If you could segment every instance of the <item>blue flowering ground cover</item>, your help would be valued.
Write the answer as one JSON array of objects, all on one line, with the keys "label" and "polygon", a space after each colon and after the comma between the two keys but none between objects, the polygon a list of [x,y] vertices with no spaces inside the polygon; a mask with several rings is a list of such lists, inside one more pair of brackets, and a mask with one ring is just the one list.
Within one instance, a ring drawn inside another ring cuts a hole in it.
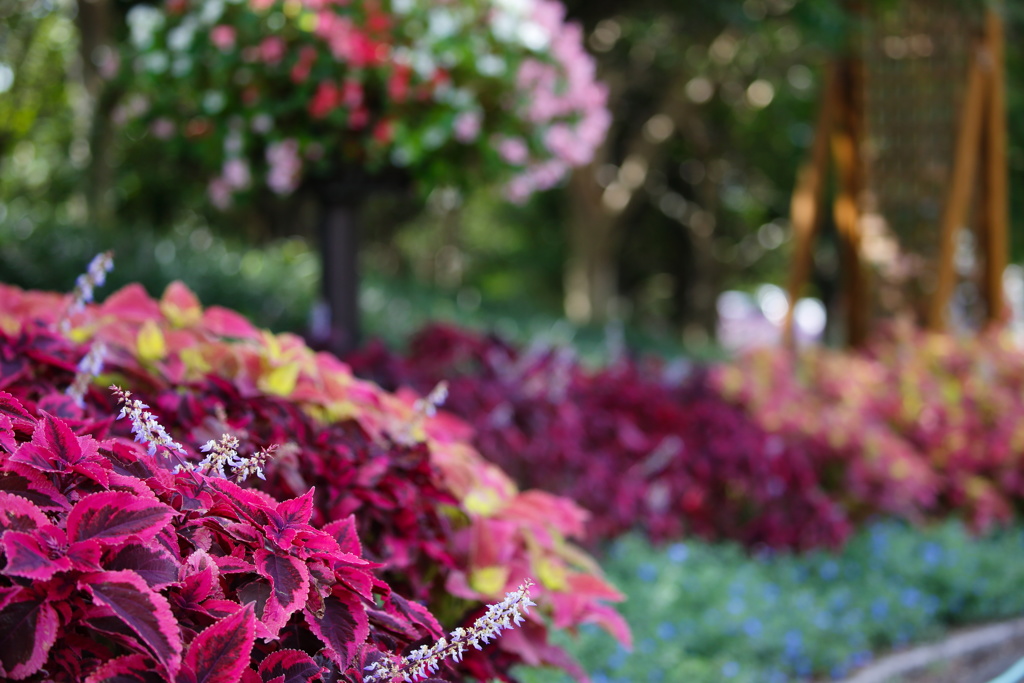
[{"label": "blue flowering ground cover", "polygon": [[[597,683],[777,683],[842,678],[887,650],[935,638],[956,626],[1024,615],[1024,528],[1005,529],[983,538],[973,536],[955,521],[923,529],[885,520],[867,526],[838,554],[818,552],[800,556],[766,553],[751,556],[736,546],[693,541],[656,548],[637,535],[623,537],[609,548],[604,565],[610,579],[629,596],[622,610],[634,630],[635,646],[631,654],[596,629],[584,629],[577,640],[565,642]],[[520,671],[525,683],[569,680],[549,671]]]}]

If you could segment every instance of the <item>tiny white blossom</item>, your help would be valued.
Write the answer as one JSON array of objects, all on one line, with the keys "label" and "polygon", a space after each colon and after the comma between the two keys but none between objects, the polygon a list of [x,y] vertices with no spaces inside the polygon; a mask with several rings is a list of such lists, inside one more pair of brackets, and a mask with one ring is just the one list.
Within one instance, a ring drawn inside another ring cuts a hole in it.
[{"label": "tiny white blossom", "polygon": [[389,659],[376,662],[366,668],[368,674],[363,679],[369,683],[393,683],[396,679],[410,682],[418,680],[438,671],[441,661],[450,657],[456,662],[460,661],[467,645],[482,649],[480,643],[487,643],[498,636],[502,630],[514,628],[512,623],[519,624],[523,622],[521,613],[528,613],[528,608],[537,604],[530,600],[530,588],[534,583],[528,578],[517,590],[506,594],[505,600],[489,606],[485,614],[478,618],[469,629],[458,627],[450,633],[451,641],[443,637],[430,647],[424,645],[400,659]]}]

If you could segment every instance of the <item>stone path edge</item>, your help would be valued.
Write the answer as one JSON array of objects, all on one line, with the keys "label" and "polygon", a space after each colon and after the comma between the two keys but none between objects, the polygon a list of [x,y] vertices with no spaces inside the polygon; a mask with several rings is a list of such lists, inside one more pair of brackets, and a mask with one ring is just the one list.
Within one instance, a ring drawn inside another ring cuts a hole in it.
[{"label": "stone path edge", "polygon": [[952,635],[940,641],[918,646],[911,649],[884,656],[848,678],[844,679],[839,683],[885,683],[903,676],[909,675],[938,663],[972,655],[1016,639],[1024,639],[1024,617],[1009,621],[971,628]]}]

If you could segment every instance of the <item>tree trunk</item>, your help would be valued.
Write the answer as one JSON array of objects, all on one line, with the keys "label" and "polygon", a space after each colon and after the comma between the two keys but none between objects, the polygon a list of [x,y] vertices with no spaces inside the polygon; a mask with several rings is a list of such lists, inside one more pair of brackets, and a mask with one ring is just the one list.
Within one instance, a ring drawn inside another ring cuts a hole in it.
[{"label": "tree trunk", "polygon": [[100,227],[108,226],[113,220],[113,197],[114,173],[110,154],[113,132],[110,114],[118,98],[109,88],[101,70],[102,59],[113,59],[113,44],[114,10],[110,0],[78,0],[75,21],[79,34],[79,62],[80,78],[85,94],[80,105],[79,117],[81,134],[89,145],[90,163],[86,181],[86,196],[87,218],[92,225]]},{"label": "tree trunk", "polygon": [[576,170],[570,179],[568,228],[570,253],[567,261],[564,279],[564,304],[566,316],[574,323],[581,324],[606,321],[613,312],[613,303],[618,290],[617,266],[615,256],[620,240],[619,230],[617,230],[618,215],[607,210],[602,201],[601,190],[593,178],[594,168],[588,166]]}]

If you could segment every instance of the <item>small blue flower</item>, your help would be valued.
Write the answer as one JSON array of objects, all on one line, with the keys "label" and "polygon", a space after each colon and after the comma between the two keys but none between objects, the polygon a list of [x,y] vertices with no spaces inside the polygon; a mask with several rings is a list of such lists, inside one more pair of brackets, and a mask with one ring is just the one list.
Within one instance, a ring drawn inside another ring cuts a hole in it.
[{"label": "small blue flower", "polygon": [[731,678],[736,676],[740,670],[740,665],[733,661],[729,661],[724,664],[722,668],[722,675],[727,678]]},{"label": "small blue flower", "polygon": [[743,630],[746,635],[752,638],[758,637],[763,631],[763,625],[757,618],[750,618],[743,623]]},{"label": "small blue flower", "polygon": [[933,567],[941,563],[944,558],[944,554],[942,549],[936,542],[927,542],[922,549],[922,559],[927,566]]},{"label": "small blue flower", "polygon": [[677,629],[675,624],[666,621],[659,624],[656,630],[657,636],[663,640],[672,640],[677,634]]},{"label": "small blue flower", "polygon": [[667,554],[669,559],[673,562],[679,564],[685,562],[689,554],[689,549],[685,543],[679,542],[680,543],[675,543],[669,546]]},{"label": "small blue flower", "polygon": [[727,611],[734,616],[742,613],[746,610],[746,605],[743,599],[738,597],[734,597],[729,602],[727,606]]},{"label": "small blue flower", "polygon": [[901,601],[903,605],[909,608],[912,608],[920,604],[922,596],[921,592],[915,588],[905,588],[901,593]]},{"label": "small blue flower", "polygon": [[887,601],[883,599],[876,599],[872,604],[871,609],[871,613],[874,618],[879,621],[883,620],[888,615],[889,605]]},{"label": "small blue flower", "polygon": [[822,579],[826,581],[831,581],[839,576],[840,570],[838,563],[833,560],[829,560],[823,563],[819,569],[819,574]]},{"label": "small blue flower", "polygon": [[637,568],[637,575],[640,580],[646,583],[650,583],[656,580],[658,574],[657,569],[652,563],[644,563]]}]

